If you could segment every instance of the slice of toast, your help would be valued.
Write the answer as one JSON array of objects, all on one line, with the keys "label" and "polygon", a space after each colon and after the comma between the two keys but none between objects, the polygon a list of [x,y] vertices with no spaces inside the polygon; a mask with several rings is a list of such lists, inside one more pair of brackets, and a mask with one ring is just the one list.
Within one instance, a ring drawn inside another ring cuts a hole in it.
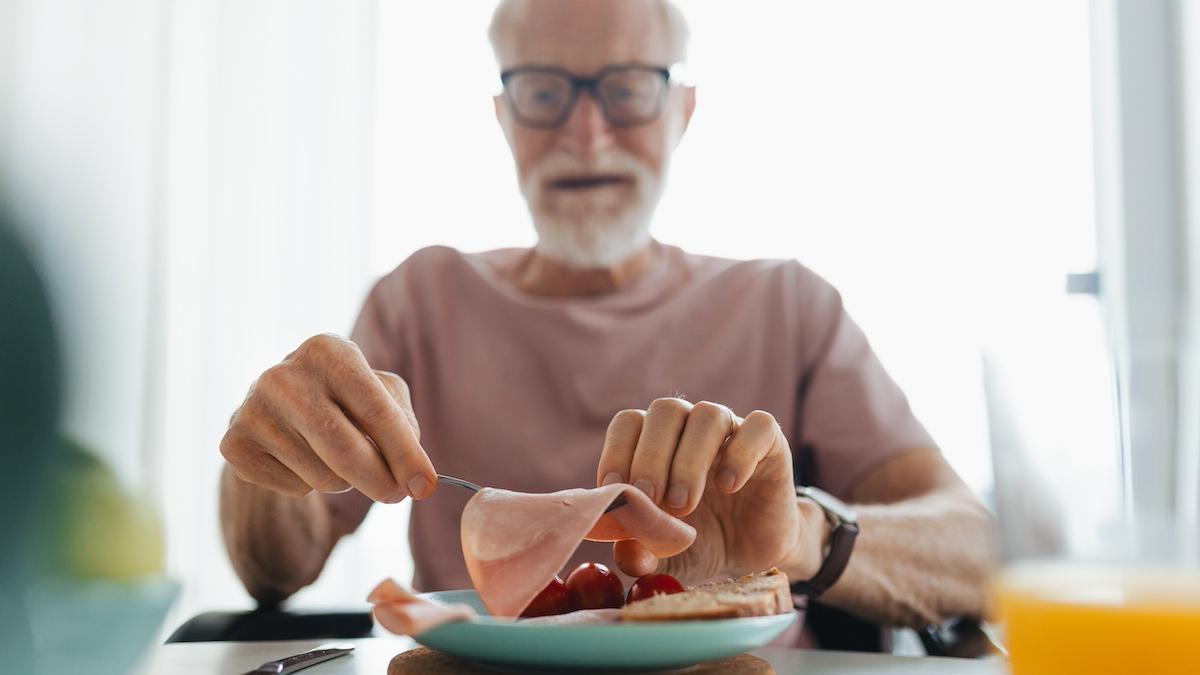
[{"label": "slice of toast", "polygon": [[771,615],[790,612],[793,608],[787,575],[775,568],[766,571],[720,582],[714,582],[695,586],[681,593],[655,596],[628,604],[622,610],[622,620],[627,622],[640,621],[667,621],[730,618]]}]

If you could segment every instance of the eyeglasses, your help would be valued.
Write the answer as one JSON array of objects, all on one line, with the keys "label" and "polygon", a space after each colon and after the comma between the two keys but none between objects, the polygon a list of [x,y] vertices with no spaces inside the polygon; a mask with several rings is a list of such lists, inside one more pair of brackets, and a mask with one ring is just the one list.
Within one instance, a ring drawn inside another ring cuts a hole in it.
[{"label": "eyeglasses", "polygon": [[530,66],[514,68],[500,73],[506,98],[515,119],[524,126],[542,129],[560,128],[568,119],[582,90],[587,91],[597,103],[609,124],[615,127],[633,127],[651,122],[661,114],[671,73],[667,68],[638,65],[616,65],[605,68],[591,78],[579,78],[562,69],[548,66]]}]

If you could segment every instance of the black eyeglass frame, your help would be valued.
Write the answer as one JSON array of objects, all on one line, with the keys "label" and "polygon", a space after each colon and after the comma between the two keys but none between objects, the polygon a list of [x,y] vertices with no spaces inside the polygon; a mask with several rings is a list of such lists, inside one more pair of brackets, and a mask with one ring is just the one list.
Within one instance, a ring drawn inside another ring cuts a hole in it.
[{"label": "black eyeglass frame", "polygon": [[[558,129],[567,121],[574,110],[581,91],[586,91],[600,108],[607,122],[614,127],[625,128],[640,126],[652,122],[662,114],[663,104],[672,83],[672,72],[669,68],[636,63],[610,65],[597,72],[594,76],[585,78],[578,77],[560,67],[533,65],[516,67],[502,71],[500,77],[506,102],[515,119],[524,126],[539,129]],[[662,76],[664,84],[658,103],[653,114],[633,121],[622,122],[614,121],[608,110],[603,97],[599,93],[597,88],[601,80],[612,74],[630,70],[638,70],[656,73]],[[567,80],[571,86],[570,95],[562,113],[553,120],[544,122],[529,119],[521,115],[512,97],[508,82],[514,75],[537,72],[560,76]]]}]

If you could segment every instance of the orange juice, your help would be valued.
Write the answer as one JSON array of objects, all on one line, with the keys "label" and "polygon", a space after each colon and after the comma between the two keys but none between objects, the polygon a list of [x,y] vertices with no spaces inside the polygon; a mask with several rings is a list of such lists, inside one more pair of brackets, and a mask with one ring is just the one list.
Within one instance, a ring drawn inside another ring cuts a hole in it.
[{"label": "orange juice", "polygon": [[1200,675],[1200,571],[1085,567],[1062,563],[1023,564],[1001,574],[996,590],[1014,675],[1190,674]]}]

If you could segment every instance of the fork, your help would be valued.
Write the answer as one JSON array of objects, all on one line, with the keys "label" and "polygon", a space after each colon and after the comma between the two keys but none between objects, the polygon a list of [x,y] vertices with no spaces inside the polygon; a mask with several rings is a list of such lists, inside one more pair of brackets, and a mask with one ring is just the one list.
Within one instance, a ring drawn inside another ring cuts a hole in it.
[{"label": "fork", "polygon": [[[447,484],[466,489],[473,492],[477,492],[483,488],[480,485],[460,478],[441,474],[437,474],[438,484]],[[608,513],[623,506],[627,503],[626,499],[623,494],[616,499],[605,509],[603,513]]]}]

